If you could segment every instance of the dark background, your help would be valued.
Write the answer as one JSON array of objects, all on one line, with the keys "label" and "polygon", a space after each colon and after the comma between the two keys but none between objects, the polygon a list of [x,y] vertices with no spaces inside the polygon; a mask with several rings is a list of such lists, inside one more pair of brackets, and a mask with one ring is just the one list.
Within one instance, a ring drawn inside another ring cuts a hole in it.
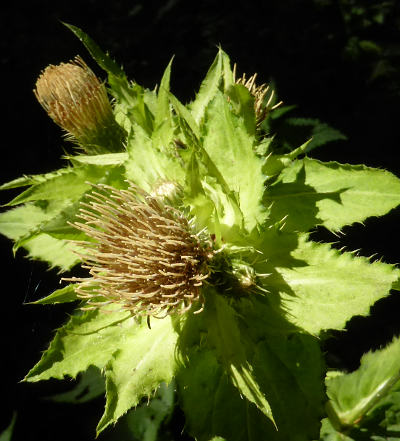
[{"label": "dark background", "polygon": [[[163,2],[154,0],[95,2],[57,2],[45,0],[26,3],[10,2],[0,10],[0,56],[2,83],[1,183],[26,174],[44,173],[65,165],[59,156],[67,145],[62,139],[60,129],[52,123],[36,101],[32,92],[36,78],[45,66],[67,61],[79,53],[100,76],[104,78],[81,44],[59,21],[64,21],[82,28],[104,49],[123,65],[128,77],[149,88],[158,83],[169,60],[175,54],[171,89],[184,102],[192,98],[214,57],[219,44],[238,65],[241,72],[258,72],[260,81],[274,80],[279,97],[287,104],[297,104],[299,116],[318,118],[345,133],[349,141],[328,144],[313,152],[312,157],[384,168],[400,176],[399,154],[400,56],[400,13],[395,1],[330,0],[242,2],[239,7],[230,2],[169,0]],[[53,335],[52,330],[62,325],[69,308],[64,306],[27,306],[22,304],[44,296],[58,287],[59,276],[41,263],[25,260],[21,250],[13,258],[10,241],[0,237],[2,287],[1,320],[2,400],[8,411],[1,413],[0,432],[9,423],[13,411],[17,410],[17,422],[13,440],[94,440],[94,428],[103,411],[103,399],[77,406],[47,402],[42,397],[67,389],[66,383],[53,381],[33,385],[18,383],[38,359]],[[347,333],[335,335],[324,345],[329,366],[355,369],[361,353],[386,343],[400,330],[398,318],[400,309],[399,297],[393,295],[373,307],[373,318],[355,318],[349,324]],[[346,228],[342,244],[367,256],[375,253],[386,262],[399,262],[398,241],[399,209],[382,218],[366,220],[365,225]],[[176,438],[181,431],[184,423],[179,415],[174,417]],[[333,241],[337,238],[318,230],[314,237]],[[1,204],[11,199],[15,193],[0,193]]]}]

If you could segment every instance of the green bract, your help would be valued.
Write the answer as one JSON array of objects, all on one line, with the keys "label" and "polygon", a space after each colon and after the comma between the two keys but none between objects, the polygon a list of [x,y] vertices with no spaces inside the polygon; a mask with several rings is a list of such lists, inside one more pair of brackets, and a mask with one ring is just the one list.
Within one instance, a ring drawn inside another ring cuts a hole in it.
[{"label": "green bract", "polygon": [[[123,71],[82,30],[69,26],[108,75],[109,92],[115,100],[114,109],[115,119],[126,135],[116,153],[115,140],[109,150],[103,133],[104,144],[67,157],[69,164],[66,168],[42,175],[24,177],[3,185],[2,189],[28,187],[9,203],[13,208],[0,215],[0,231],[15,242],[14,250],[24,247],[31,258],[42,260],[62,271],[69,270],[80,261],[79,240],[88,240],[83,230],[73,226],[80,209],[95,185],[124,190],[131,183],[148,194],[166,201],[186,216],[194,232],[205,236],[212,245],[208,266],[210,275],[201,288],[205,309],[199,313],[170,314],[161,319],[152,319],[149,327],[145,318],[134,317],[119,304],[109,304],[100,295],[95,309],[85,311],[79,308],[66,325],[58,330],[50,346],[24,380],[32,382],[53,378],[75,377],[88,369],[99,368],[105,376],[106,408],[97,429],[99,433],[161,388],[167,404],[161,407],[158,423],[170,412],[172,390],[165,385],[176,384],[178,403],[185,412],[187,430],[198,440],[266,440],[297,441],[319,439],[320,421],[325,415],[325,369],[319,342],[319,334],[331,329],[342,330],[353,315],[368,315],[371,305],[398,287],[399,270],[391,265],[338,251],[327,244],[310,241],[309,231],[319,225],[333,232],[372,216],[382,216],[400,203],[400,180],[387,171],[331,162],[325,163],[303,156],[309,149],[309,142],[286,154],[274,150],[274,142],[264,134],[255,114],[254,97],[245,85],[236,83],[228,56],[220,49],[193,102],[185,106],[169,90],[171,63],[167,68],[158,88],[152,91],[128,81]],[[330,410],[341,418],[345,413],[351,420],[360,409],[342,394],[351,391],[350,378],[329,379],[329,397],[337,401]],[[85,300],[77,296],[72,283],[33,303],[41,304],[80,301],[84,310]],[[391,365],[377,380],[384,382],[397,369]],[[372,386],[362,391],[367,401],[374,391]]]}]

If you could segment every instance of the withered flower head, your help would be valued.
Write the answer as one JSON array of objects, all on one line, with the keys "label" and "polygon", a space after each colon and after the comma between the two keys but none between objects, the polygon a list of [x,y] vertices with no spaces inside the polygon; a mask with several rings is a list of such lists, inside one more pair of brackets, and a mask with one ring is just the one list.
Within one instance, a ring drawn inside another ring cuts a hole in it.
[{"label": "withered flower head", "polygon": [[212,255],[211,248],[200,239],[200,234],[194,234],[190,223],[182,213],[171,206],[164,204],[158,197],[153,197],[131,184],[128,190],[120,190],[104,185],[94,185],[95,189],[89,194],[89,203],[83,203],[78,217],[83,221],[73,224],[94,241],[78,242],[83,249],[80,255],[83,262],[82,267],[89,269],[91,278],[72,278],[67,280],[78,282],[75,289],[82,298],[87,298],[89,303],[96,305],[100,296],[110,303],[115,303],[137,315],[161,317],[171,313],[184,313],[198,300],[201,311],[203,302],[200,288],[209,274],[207,262]]},{"label": "withered flower head", "polygon": [[43,71],[36,82],[35,95],[39,102],[51,118],[69,134],[71,138],[79,143],[89,153],[98,153],[104,144],[106,151],[115,151],[121,149],[121,129],[116,123],[105,86],[96,76],[78,55],[72,62],[62,63],[56,66],[50,65]]},{"label": "withered flower head", "polygon": [[[264,84],[257,86],[255,82],[257,77],[257,73],[253,75],[248,79],[246,78],[246,74],[243,74],[241,78],[236,79],[236,63],[233,70],[234,80],[236,84],[240,84],[246,87],[254,98],[254,106],[256,117],[256,123],[258,127],[267,117],[270,112],[275,109],[282,104],[282,100],[276,104],[272,105],[274,97],[275,92],[270,89],[269,85]],[[268,100],[266,98],[269,92]]]}]

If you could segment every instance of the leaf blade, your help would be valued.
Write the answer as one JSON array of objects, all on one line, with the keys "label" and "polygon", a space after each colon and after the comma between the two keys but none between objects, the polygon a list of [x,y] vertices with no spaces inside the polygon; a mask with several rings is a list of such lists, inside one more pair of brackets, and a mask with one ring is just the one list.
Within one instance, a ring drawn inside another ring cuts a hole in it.
[{"label": "leaf blade", "polygon": [[171,317],[166,318],[154,321],[150,330],[144,322],[140,327],[132,340],[128,338],[120,344],[117,351],[106,367],[106,387],[107,401],[105,411],[97,427],[97,434],[101,433],[107,426],[115,422],[132,407],[137,405],[142,397],[149,397],[159,386],[162,381],[168,384],[172,381],[175,369],[175,360],[174,353],[177,336],[174,331]]},{"label": "leaf blade", "polygon": [[[347,321],[354,315],[368,315],[371,306],[378,300],[388,295],[393,283],[397,280],[400,271],[393,266],[380,262],[370,263],[368,259],[363,257],[356,257],[351,253],[342,253],[332,248],[327,244],[319,244],[307,240],[307,235],[301,235],[296,244],[296,240],[285,242],[290,235],[281,234],[276,236],[276,243],[273,236],[265,236],[268,243],[264,243],[266,257],[270,259],[270,265],[264,270],[273,274],[265,280],[265,287],[275,293],[271,298],[277,293],[276,304],[282,303],[289,320],[297,326],[314,335],[326,329],[343,329]],[[285,247],[290,247],[287,251],[291,255],[292,261],[285,259]],[[280,248],[280,254],[273,255],[271,248]]]},{"label": "leaf blade", "polygon": [[346,225],[364,221],[367,217],[383,215],[400,204],[400,180],[389,172],[382,170],[333,162],[325,163],[312,159],[307,158],[296,161],[290,166],[283,170],[279,182],[269,187],[266,193],[264,201],[268,205],[273,203],[271,216],[276,222],[287,215],[286,228],[292,231],[307,231],[317,225],[322,225],[332,231],[338,231]]}]

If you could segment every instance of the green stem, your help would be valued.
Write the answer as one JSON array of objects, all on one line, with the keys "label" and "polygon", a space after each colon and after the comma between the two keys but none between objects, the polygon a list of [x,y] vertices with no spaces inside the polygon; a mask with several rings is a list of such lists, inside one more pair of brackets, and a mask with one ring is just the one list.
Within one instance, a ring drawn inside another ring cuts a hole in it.
[{"label": "green stem", "polygon": [[400,369],[397,373],[382,383],[368,396],[364,398],[351,410],[344,412],[339,411],[332,400],[329,401],[326,406],[326,410],[329,418],[333,426],[338,430],[359,424],[364,417],[372,408],[376,406],[379,401],[388,394],[393,387],[400,379]]}]

